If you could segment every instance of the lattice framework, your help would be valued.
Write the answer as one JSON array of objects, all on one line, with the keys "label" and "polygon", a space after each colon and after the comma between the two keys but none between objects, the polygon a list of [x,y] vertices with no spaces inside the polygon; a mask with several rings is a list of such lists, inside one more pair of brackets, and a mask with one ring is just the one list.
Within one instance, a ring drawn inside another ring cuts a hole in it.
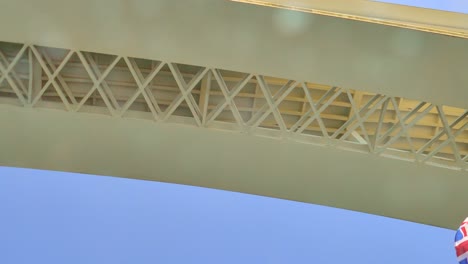
[{"label": "lattice framework", "polygon": [[250,73],[235,72],[227,70],[122,56],[11,43],[0,42],[0,103],[37,108],[53,108],[73,112],[88,112],[124,118],[143,118],[157,122],[180,123],[214,129],[224,129],[257,135],[331,146],[454,169],[468,171],[468,110],[346,88],[317,84],[301,80],[290,80]]}]

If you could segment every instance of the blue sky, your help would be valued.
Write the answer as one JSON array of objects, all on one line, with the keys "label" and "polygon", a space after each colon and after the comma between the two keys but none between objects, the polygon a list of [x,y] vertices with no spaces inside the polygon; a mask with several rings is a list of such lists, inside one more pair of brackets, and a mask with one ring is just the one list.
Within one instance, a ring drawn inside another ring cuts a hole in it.
[{"label": "blue sky", "polygon": [[446,11],[464,13],[468,13],[468,0],[378,0],[378,2],[383,2],[397,4],[426,8],[439,10]]},{"label": "blue sky", "polygon": [[453,231],[392,219],[314,205],[230,192],[170,184],[107,177],[0,167],[0,263],[10,264],[27,263],[80,263],[217,263],[317,263],[321,264],[352,263],[360,264],[371,263],[424,263],[445,264],[456,263],[453,247]]}]

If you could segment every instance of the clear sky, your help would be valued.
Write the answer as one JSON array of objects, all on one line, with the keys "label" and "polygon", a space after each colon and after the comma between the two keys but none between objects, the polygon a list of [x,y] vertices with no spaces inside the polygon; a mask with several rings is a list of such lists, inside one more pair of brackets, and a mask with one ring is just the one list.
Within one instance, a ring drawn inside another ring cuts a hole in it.
[{"label": "clear sky", "polygon": [[138,264],[153,263],[201,263],[205,264],[236,263],[249,263],[366,264],[425,263],[444,264],[457,263],[453,248],[454,231],[397,220],[314,205],[216,190],[185,186],[107,177],[0,167],[0,264],[35,263],[59,264],[124,263]]},{"label": "clear sky", "polygon": [[426,8],[439,10],[446,11],[464,13],[468,13],[468,0],[377,0],[378,2],[382,2],[398,4]]}]

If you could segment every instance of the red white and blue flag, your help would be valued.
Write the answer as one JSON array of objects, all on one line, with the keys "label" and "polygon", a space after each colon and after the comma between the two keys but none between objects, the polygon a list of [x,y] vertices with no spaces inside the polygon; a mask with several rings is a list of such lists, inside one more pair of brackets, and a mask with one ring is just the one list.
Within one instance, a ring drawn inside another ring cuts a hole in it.
[{"label": "red white and blue flag", "polygon": [[455,247],[456,253],[459,263],[460,264],[468,264],[468,218],[466,218],[458,229],[455,236]]}]

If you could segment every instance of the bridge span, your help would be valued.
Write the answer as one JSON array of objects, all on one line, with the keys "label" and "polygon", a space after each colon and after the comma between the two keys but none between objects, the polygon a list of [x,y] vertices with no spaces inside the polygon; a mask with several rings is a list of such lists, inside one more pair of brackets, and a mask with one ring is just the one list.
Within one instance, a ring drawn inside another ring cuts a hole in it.
[{"label": "bridge span", "polygon": [[[193,185],[281,198],[342,208],[448,228],[456,228],[468,211],[465,194],[468,183],[468,90],[468,39],[394,27],[390,26],[222,1],[206,0],[183,4],[169,0],[126,2],[84,0],[70,5],[57,1],[6,1],[0,12],[0,132],[0,165],[86,173]],[[282,31],[278,21],[299,21],[299,28]],[[71,11],[81,16],[68,16]]]}]

